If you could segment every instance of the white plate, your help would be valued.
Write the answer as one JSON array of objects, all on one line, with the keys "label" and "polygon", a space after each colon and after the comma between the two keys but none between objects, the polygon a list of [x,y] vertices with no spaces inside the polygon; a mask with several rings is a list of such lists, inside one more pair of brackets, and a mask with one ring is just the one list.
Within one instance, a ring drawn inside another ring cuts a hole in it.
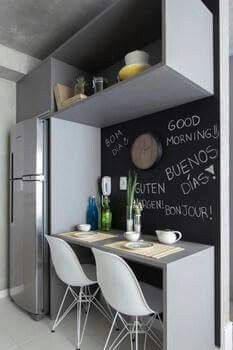
[{"label": "white plate", "polygon": [[125,248],[133,250],[138,249],[143,249],[153,247],[154,244],[151,242],[141,241],[137,241],[139,242],[134,242],[126,243],[124,246]]}]

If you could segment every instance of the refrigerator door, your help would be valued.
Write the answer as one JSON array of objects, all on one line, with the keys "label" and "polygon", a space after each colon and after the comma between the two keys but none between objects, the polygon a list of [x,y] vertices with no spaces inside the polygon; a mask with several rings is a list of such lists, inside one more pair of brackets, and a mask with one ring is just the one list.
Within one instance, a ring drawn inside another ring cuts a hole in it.
[{"label": "refrigerator door", "polygon": [[13,127],[11,131],[11,158],[10,165],[11,163],[10,176],[11,179],[17,179],[21,178],[25,175],[43,174],[43,146],[44,142],[43,135],[43,122],[38,119],[34,118],[34,119],[27,120],[20,123]]},{"label": "refrigerator door", "polygon": [[25,180],[17,180],[11,181],[11,199],[10,222],[10,294],[13,300],[21,307],[25,310],[33,314],[41,314],[43,311],[43,239],[43,199],[44,183],[43,178],[28,180],[25,177]]}]

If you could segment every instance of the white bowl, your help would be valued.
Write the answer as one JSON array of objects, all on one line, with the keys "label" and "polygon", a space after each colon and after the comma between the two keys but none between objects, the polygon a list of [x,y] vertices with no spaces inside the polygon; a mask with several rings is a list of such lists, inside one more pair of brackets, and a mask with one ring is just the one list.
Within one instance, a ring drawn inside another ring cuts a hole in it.
[{"label": "white bowl", "polygon": [[131,232],[125,232],[124,236],[127,241],[133,242],[137,242],[139,240],[140,236],[140,234],[133,231],[129,231]]},{"label": "white bowl", "polygon": [[89,224],[79,224],[78,226],[77,224],[77,229],[80,231],[85,232],[89,232],[91,229],[91,225]]},{"label": "white bowl", "polygon": [[135,50],[135,51],[128,53],[125,57],[125,63],[126,65],[137,64],[141,64],[145,65],[148,64],[149,59],[149,55],[144,51]]}]

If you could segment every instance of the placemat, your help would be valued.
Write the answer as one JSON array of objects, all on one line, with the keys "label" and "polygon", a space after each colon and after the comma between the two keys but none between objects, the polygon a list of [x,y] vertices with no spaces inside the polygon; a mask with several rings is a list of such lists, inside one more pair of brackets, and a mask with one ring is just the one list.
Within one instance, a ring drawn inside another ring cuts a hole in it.
[{"label": "placemat", "polygon": [[154,242],[152,247],[136,249],[130,249],[125,247],[126,241],[119,241],[114,243],[106,244],[105,247],[106,247],[118,250],[125,251],[129,252],[130,253],[142,255],[147,257],[159,259],[164,257],[184,250],[184,248],[177,247],[165,245],[163,244],[155,243]]},{"label": "placemat", "polygon": [[108,239],[116,237],[115,235],[107,234],[108,233],[97,232],[97,234],[90,234],[91,232],[92,231],[88,232],[85,233],[77,231],[73,231],[75,232],[71,232],[60,234],[63,236],[75,238],[75,239],[88,242],[94,242]]}]

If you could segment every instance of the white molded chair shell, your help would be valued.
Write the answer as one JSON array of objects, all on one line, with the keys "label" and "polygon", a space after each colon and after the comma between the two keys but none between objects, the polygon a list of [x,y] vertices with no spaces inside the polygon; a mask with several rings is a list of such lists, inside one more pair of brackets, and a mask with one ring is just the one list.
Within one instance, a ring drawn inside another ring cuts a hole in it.
[{"label": "white molded chair shell", "polygon": [[49,244],[51,252],[51,256],[54,267],[56,272],[58,276],[62,281],[68,285],[73,286],[79,287],[91,285],[97,282],[89,279],[84,272],[78,258],[68,243],[63,240],[56,237],[45,235],[46,238]]},{"label": "white molded chair shell", "polygon": [[104,296],[106,300],[114,309],[123,314],[134,316],[146,316],[154,313],[158,310],[152,310],[148,305],[145,299],[141,288],[138,281],[133,272],[126,262],[123,259],[116,255],[92,248],[96,260],[97,274],[97,280]]}]

